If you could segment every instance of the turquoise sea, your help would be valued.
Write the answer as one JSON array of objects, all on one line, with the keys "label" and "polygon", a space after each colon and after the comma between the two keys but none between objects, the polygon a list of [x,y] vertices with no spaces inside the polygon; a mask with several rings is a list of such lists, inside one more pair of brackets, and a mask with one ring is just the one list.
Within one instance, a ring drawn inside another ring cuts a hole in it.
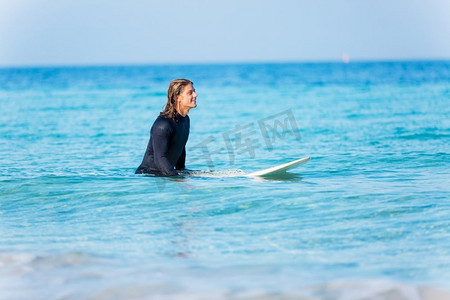
[{"label": "turquoise sea", "polygon": [[[0,68],[0,299],[450,299],[450,61],[401,61],[393,62],[246,64],[20,68]],[[198,93],[198,107],[190,112],[191,132],[187,147],[187,168],[200,171],[196,177],[160,178],[133,174],[143,157],[151,125],[165,103],[168,84],[174,78],[191,78]],[[289,161],[309,155],[312,160],[282,177],[251,179],[241,175]]]}]

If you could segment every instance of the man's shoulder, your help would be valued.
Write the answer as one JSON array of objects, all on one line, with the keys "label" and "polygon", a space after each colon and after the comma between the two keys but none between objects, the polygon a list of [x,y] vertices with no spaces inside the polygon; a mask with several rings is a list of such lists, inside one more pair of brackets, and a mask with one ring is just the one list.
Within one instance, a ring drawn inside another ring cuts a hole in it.
[{"label": "man's shoulder", "polygon": [[152,129],[153,130],[168,131],[172,130],[173,124],[173,120],[170,119],[162,115],[159,115],[154,122]]},{"label": "man's shoulder", "polygon": [[170,122],[171,120],[171,119],[164,115],[161,115],[161,114],[156,118],[155,122]]}]

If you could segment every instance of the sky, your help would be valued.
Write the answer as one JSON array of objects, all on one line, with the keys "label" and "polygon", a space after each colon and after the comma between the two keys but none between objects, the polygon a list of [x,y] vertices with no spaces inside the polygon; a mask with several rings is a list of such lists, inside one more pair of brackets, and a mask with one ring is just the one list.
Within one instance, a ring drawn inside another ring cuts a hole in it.
[{"label": "sky", "polygon": [[450,0],[219,0],[160,1],[152,0],[0,0],[0,66],[93,65],[107,65],[191,63],[340,61],[347,56],[352,61],[383,60],[421,60],[450,59]]}]

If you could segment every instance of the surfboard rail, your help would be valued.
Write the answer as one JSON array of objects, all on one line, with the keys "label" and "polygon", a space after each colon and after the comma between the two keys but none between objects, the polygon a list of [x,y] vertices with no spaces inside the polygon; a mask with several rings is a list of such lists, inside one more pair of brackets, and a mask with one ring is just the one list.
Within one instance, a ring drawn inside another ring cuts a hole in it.
[{"label": "surfboard rail", "polygon": [[276,166],[262,170],[250,173],[244,176],[251,177],[264,176],[268,176],[277,174],[284,173],[288,170],[294,168],[307,162],[312,158],[309,157],[305,157],[286,163]]}]

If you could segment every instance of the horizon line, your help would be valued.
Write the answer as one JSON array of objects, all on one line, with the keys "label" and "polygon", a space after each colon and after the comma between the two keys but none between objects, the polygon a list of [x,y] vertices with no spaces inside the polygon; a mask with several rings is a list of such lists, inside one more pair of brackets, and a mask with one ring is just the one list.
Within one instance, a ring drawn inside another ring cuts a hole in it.
[{"label": "horizon line", "polygon": [[169,61],[155,62],[121,62],[99,63],[64,63],[32,64],[20,64],[4,65],[0,64],[0,69],[50,68],[78,68],[101,67],[116,67],[161,66],[183,66],[206,65],[241,65],[274,64],[351,64],[370,63],[411,62],[439,62],[450,61],[450,57],[445,58],[385,58],[381,59],[373,58],[351,59],[350,61],[324,59],[310,60],[235,60],[199,61],[173,62]]}]

